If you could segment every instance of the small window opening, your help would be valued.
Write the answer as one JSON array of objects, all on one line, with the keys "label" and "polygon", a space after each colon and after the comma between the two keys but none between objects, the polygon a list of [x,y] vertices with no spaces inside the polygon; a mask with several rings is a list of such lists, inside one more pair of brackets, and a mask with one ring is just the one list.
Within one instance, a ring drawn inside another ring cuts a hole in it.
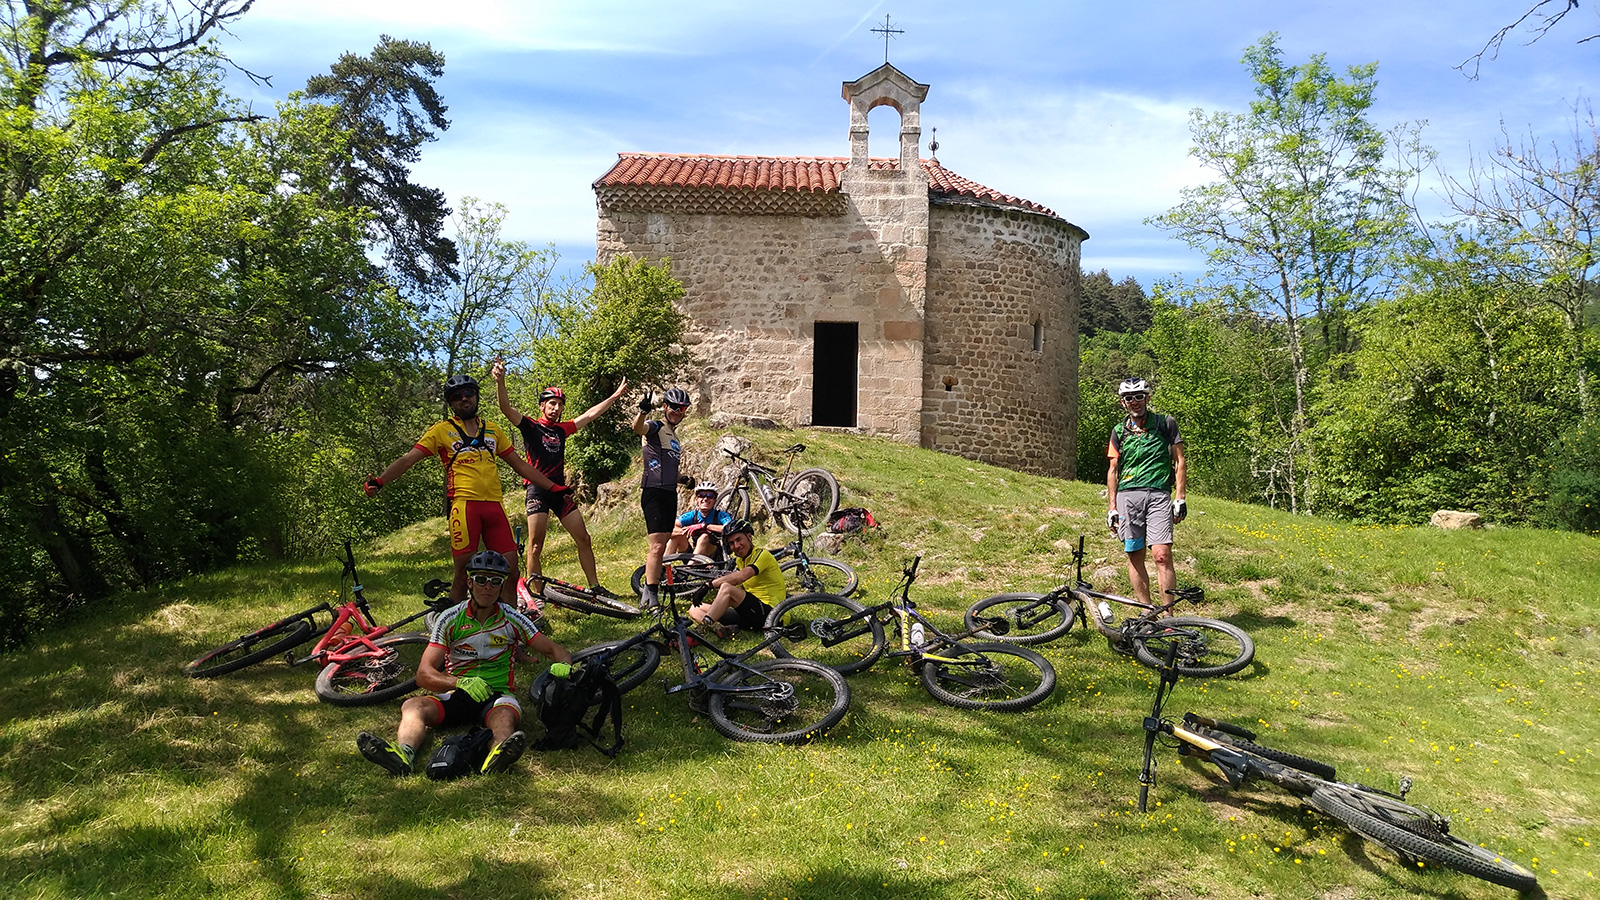
[{"label": "small window opening", "polygon": [[1032,331],[1032,350],[1035,352],[1042,352],[1044,343],[1044,332],[1042,322],[1037,319],[1033,322]]}]

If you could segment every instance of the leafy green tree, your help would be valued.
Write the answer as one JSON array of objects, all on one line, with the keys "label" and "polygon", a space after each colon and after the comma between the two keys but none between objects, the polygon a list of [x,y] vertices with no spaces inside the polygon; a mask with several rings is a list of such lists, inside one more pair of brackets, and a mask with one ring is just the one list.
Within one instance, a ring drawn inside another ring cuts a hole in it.
[{"label": "leafy green tree", "polygon": [[1150,301],[1136,279],[1129,276],[1114,284],[1107,270],[1103,269],[1096,273],[1083,273],[1081,281],[1080,332],[1089,336],[1103,330],[1124,333],[1141,332],[1149,325],[1151,316]]},{"label": "leafy green tree", "polygon": [[1276,319],[1291,367],[1294,404],[1286,429],[1285,487],[1289,509],[1311,511],[1313,498],[1307,492],[1317,462],[1310,435],[1316,378],[1328,358],[1349,349],[1346,313],[1389,291],[1396,254],[1411,240],[1405,196],[1417,170],[1412,162],[1388,163],[1388,153],[1398,145],[1420,154],[1412,136],[1398,134],[1393,140],[1368,120],[1376,86],[1376,63],[1350,67],[1341,79],[1318,54],[1302,65],[1286,65],[1272,33],[1247,50],[1243,60],[1254,82],[1256,98],[1246,114],[1194,111],[1190,117],[1191,155],[1216,178],[1209,184],[1184,189],[1179,205],[1150,221],[1207,254],[1208,271],[1194,287],[1195,293]]},{"label": "leafy green tree", "polygon": [[[591,264],[587,270],[594,283],[590,294],[555,309],[556,333],[535,341],[536,375],[542,382],[562,384],[587,407],[614,392],[622,377],[643,388],[670,384],[684,377],[692,358],[683,341],[688,319],[673,305],[684,295],[684,287],[670,275],[670,266],[619,256],[604,266]],[[607,415],[574,437],[566,458],[579,483],[592,487],[615,479],[625,471],[639,444],[625,417]]]}]

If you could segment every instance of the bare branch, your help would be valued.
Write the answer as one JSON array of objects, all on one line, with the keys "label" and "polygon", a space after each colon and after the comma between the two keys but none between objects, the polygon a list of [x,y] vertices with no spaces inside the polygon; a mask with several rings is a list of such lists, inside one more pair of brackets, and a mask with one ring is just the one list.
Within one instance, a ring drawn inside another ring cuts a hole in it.
[{"label": "bare branch", "polygon": [[[1479,51],[1453,68],[1460,70],[1471,80],[1477,80],[1485,55],[1492,61],[1496,59],[1504,40],[1515,30],[1531,19],[1537,19],[1532,28],[1533,36],[1523,46],[1530,45],[1543,37],[1571,12],[1579,7],[1579,0],[1537,0],[1514,21],[1495,32]],[[1562,7],[1557,11],[1540,14],[1541,8],[1558,3]],[[1593,34],[1580,39],[1576,43],[1583,43],[1600,38],[1600,34]],[[1466,70],[1469,65],[1473,68],[1469,74]]]}]

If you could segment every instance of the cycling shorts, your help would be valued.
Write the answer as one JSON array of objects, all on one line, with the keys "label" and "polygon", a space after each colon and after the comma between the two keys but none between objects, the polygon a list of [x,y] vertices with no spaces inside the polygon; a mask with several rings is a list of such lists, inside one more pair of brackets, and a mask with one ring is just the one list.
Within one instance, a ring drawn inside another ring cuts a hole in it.
[{"label": "cycling shorts", "polygon": [[1169,545],[1173,543],[1173,509],[1171,495],[1165,491],[1153,489],[1131,489],[1118,492],[1116,500],[1117,511],[1121,517],[1120,537],[1124,542],[1125,552],[1136,552],[1150,545]]},{"label": "cycling shorts", "polygon": [[493,693],[483,701],[475,701],[464,690],[453,690],[430,698],[439,706],[441,719],[432,727],[445,728],[466,725],[486,725],[487,715],[495,708],[503,706],[511,709],[516,720],[520,723],[521,705],[513,695],[499,692]]},{"label": "cycling shorts", "polygon": [[641,496],[641,507],[645,521],[647,534],[671,534],[676,524],[678,492],[675,488],[643,488]]},{"label": "cycling shorts", "polygon": [[449,525],[452,555],[458,557],[475,553],[481,540],[490,549],[505,555],[508,560],[515,560],[518,553],[513,535],[502,506],[498,501],[453,499],[450,506]]},{"label": "cycling shorts", "polygon": [[570,491],[553,495],[536,485],[530,484],[526,490],[526,514],[530,517],[541,514],[553,513],[558,520],[563,520],[579,508]]}]

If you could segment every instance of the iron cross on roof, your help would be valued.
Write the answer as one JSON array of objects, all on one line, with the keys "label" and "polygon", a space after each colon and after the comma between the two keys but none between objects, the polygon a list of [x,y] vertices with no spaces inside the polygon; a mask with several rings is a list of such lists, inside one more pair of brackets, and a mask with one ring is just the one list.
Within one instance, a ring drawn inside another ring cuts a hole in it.
[{"label": "iron cross on roof", "polygon": [[893,36],[905,33],[903,29],[896,29],[891,27],[890,22],[890,16],[886,14],[884,23],[882,28],[874,28],[870,30],[874,33],[878,33],[883,35],[885,43],[885,63],[889,63],[889,41]]}]

